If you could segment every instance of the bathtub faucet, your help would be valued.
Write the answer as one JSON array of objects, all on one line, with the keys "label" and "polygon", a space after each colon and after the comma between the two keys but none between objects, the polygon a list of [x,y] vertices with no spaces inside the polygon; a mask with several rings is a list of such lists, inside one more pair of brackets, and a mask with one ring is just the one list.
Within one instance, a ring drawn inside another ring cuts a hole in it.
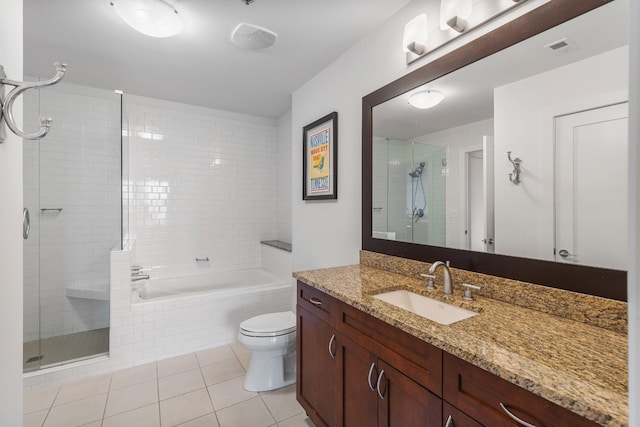
[{"label": "bathtub faucet", "polygon": [[150,278],[151,277],[147,274],[143,274],[143,269],[142,267],[137,265],[133,265],[131,268],[131,281],[134,282],[142,280],[146,280]]}]

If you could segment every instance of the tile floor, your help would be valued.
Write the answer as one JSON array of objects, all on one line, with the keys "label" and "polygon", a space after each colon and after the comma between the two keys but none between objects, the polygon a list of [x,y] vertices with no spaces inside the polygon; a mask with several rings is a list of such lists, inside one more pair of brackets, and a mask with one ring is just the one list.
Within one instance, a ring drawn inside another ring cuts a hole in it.
[{"label": "tile floor", "polygon": [[26,392],[24,398],[24,427],[169,427],[173,426],[194,427],[314,427],[295,398],[295,385],[268,392],[255,393],[245,391],[242,386],[250,353],[237,343],[230,345],[210,349],[119,371],[107,375],[92,377],[55,387]]}]

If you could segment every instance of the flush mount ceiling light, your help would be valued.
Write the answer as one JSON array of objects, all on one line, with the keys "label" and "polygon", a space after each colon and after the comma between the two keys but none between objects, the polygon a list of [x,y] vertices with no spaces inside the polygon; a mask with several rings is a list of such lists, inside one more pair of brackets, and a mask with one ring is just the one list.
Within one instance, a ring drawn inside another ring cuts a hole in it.
[{"label": "flush mount ceiling light", "polygon": [[169,4],[162,0],[111,0],[111,4],[120,18],[137,31],[148,36],[159,38],[164,38],[173,36],[179,33],[183,30],[183,23],[176,9]]},{"label": "flush mount ceiling light", "polygon": [[442,92],[435,90],[424,90],[411,95],[408,102],[413,106],[420,109],[426,109],[431,108],[435,106],[441,102],[444,98],[444,94]]},{"label": "flush mount ceiling light", "polygon": [[276,41],[278,37],[276,33],[268,29],[256,25],[244,23],[241,23],[236,26],[231,35],[231,41],[237,46],[244,49],[258,50],[272,46]]},{"label": "flush mount ceiling light", "polygon": [[467,19],[471,16],[472,10],[472,0],[441,0],[440,15],[440,29],[445,30],[451,28],[459,32],[463,32],[467,27]]},{"label": "flush mount ceiling light", "polygon": [[403,52],[411,52],[417,55],[423,55],[426,51],[426,46],[428,35],[427,13],[415,17],[405,25],[403,36]]}]

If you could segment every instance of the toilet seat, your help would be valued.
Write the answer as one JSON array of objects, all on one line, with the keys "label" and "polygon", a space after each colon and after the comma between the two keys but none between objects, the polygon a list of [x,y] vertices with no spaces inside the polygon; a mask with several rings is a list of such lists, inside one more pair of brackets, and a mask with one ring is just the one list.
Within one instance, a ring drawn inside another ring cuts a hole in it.
[{"label": "toilet seat", "polygon": [[253,337],[273,337],[285,335],[292,333],[296,331],[296,317],[291,311],[285,312],[271,313],[257,316],[244,321],[240,325],[240,334]]}]

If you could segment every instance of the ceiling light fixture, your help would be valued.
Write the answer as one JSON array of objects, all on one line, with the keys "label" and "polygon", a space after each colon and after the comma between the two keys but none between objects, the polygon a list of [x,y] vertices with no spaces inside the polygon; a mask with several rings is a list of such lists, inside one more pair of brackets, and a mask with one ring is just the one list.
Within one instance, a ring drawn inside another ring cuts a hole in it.
[{"label": "ceiling light fixture", "polygon": [[111,0],[110,4],[114,7],[116,12],[120,18],[137,31],[150,37],[163,38],[174,36],[183,30],[183,23],[176,9],[168,3],[162,0]]},{"label": "ceiling light fixture", "polygon": [[471,16],[472,10],[472,0],[441,0],[440,15],[440,27],[442,30],[453,29],[461,33],[466,30],[468,22],[467,19]]},{"label": "ceiling light fixture", "polygon": [[423,55],[426,51],[426,45],[428,37],[428,32],[427,15],[426,14],[421,14],[415,17],[406,24],[404,28],[403,41],[403,52],[411,52],[417,55]]},{"label": "ceiling light fixture", "polygon": [[415,93],[411,95],[408,102],[413,106],[420,109],[426,109],[431,108],[439,104],[444,98],[444,94],[437,90],[426,90]]}]

